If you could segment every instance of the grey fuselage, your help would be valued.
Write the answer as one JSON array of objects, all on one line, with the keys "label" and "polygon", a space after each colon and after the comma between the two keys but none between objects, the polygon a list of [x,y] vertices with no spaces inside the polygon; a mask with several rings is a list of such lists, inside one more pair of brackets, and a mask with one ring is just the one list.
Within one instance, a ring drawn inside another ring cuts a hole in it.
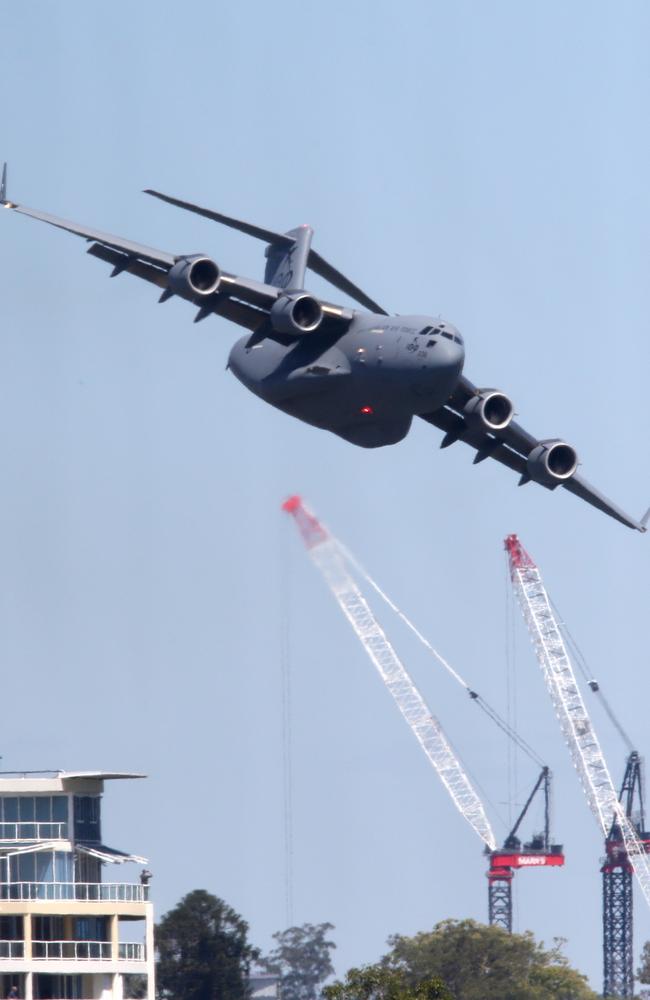
[{"label": "grey fuselage", "polygon": [[391,316],[357,312],[344,336],[317,331],[289,341],[269,336],[260,339],[248,335],[237,341],[231,350],[228,367],[245,386],[268,403],[309,424],[328,430],[357,445],[370,448],[393,444],[403,439],[408,432],[414,415],[432,412],[443,405],[455,388],[464,364],[464,344],[459,332],[448,323],[425,316]]}]

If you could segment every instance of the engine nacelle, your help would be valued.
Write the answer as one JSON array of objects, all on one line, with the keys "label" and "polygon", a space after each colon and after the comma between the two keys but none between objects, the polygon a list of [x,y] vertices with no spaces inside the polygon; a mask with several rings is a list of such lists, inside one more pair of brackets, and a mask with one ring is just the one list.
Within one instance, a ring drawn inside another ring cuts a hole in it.
[{"label": "engine nacelle", "polygon": [[469,400],[464,409],[463,414],[467,423],[472,429],[493,432],[503,430],[509,425],[514,415],[514,407],[512,402],[503,392],[493,389],[481,389]]},{"label": "engine nacelle", "polygon": [[529,477],[542,485],[553,488],[570,479],[574,474],[578,465],[578,457],[574,448],[561,440],[550,440],[542,442],[533,449],[527,458],[527,469]]},{"label": "engine nacelle", "polygon": [[216,292],[220,284],[221,274],[218,265],[208,257],[201,254],[178,258],[168,273],[168,287],[171,292],[192,301],[204,299]]},{"label": "engine nacelle", "polygon": [[270,318],[272,326],[277,332],[296,336],[312,333],[320,327],[323,317],[323,310],[319,300],[307,293],[297,293],[293,294],[280,296],[273,305],[270,312]]}]

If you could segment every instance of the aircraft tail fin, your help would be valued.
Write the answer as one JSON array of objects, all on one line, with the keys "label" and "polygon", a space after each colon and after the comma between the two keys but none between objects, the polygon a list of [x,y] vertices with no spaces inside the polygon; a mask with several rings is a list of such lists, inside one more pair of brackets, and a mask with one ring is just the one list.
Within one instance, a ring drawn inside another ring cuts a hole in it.
[{"label": "aircraft tail fin", "polygon": [[277,287],[303,290],[305,286],[305,277],[313,234],[313,229],[306,224],[283,234],[292,240],[291,245],[281,244],[270,242],[265,252],[267,259],[264,279],[266,283]]},{"label": "aircraft tail fin", "polygon": [[281,234],[167,195],[153,189],[144,189],[146,193],[175,206],[190,211],[266,242],[268,245],[266,250],[267,262],[264,282],[285,288],[289,287],[299,289],[303,289],[313,230],[308,226],[301,226],[285,234]]},{"label": "aircraft tail fin", "polygon": [[7,199],[7,163],[3,163],[2,176],[0,183],[0,203],[6,203]]}]

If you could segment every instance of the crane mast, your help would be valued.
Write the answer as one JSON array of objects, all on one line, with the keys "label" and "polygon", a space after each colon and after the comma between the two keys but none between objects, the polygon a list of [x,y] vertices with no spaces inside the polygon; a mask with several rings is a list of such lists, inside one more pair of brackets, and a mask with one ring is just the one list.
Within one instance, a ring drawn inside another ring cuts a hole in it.
[{"label": "crane mast", "polygon": [[[605,857],[601,868],[603,901],[603,960],[604,976],[603,997],[614,998],[632,998],[634,994],[633,945],[633,894],[632,890],[633,868],[629,860],[618,821],[613,821],[605,843]],[[632,823],[646,852],[650,850],[650,833],[645,828],[644,799],[642,761],[637,751],[632,751],[626,761],[626,767],[619,798],[628,820]]]},{"label": "crane mast", "polygon": [[449,793],[457,809],[475,831],[490,851],[496,849],[496,840],[480,799],[446,737],[439,722],[430,711],[377,620],[347,567],[342,548],[305,506],[300,497],[292,497],[283,504],[283,509],[293,516],[312,559],[324,577],[344,613],[397,704],[402,714]]}]

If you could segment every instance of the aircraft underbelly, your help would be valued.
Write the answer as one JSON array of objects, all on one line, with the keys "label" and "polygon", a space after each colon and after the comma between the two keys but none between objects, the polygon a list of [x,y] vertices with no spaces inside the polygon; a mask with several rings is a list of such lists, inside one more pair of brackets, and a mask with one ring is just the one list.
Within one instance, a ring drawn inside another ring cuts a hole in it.
[{"label": "aircraft underbelly", "polygon": [[260,398],[287,413],[311,425],[328,430],[359,446],[371,448],[397,443],[407,435],[415,413],[430,411],[443,403],[454,387],[442,372],[404,369],[403,365],[374,366],[351,363],[347,354],[335,345],[315,355],[306,354],[304,349],[289,350],[273,341],[265,340],[262,347],[248,346],[244,338],[232,348],[228,367],[242,383]]}]

